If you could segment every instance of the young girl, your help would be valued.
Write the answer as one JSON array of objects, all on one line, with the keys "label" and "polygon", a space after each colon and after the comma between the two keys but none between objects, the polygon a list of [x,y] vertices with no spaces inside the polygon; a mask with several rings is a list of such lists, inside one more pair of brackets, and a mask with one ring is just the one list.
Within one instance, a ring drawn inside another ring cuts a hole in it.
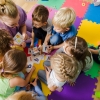
[{"label": "young girl", "polygon": [[0,29],[0,62],[1,62],[4,55],[7,51],[11,49],[10,45],[11,45],[13,40],[11,36],[10,37],[9,32],[3,29]]},{"label": "young girl", "polygon": [[80,65],[79,64],[74,58],[75,57],[71,57],[66,54],[66,55],[63,53],[57,53],[52,56],[50,61],[46,61],[44,62],[45,70],[39,70],[38,73],[38,77],[46,84],[47,84],[50,90],[53,91],[57,90],[60,91],[62,90],[62,86],[67,82],[71,84],[71,83],[75,82],[75,81],[80,73],[81,69]]},{"label": "young girl", "polygon": [[20,72],[26,67],[27,63],[27,59],[26,55],[23,51],[15,49],[11,49],[13,50],[8,50],[10,51],[6,52],[4,56],[1,64],[0,65],[0,100],[3,100],[13,93],[15,90],[16,86],[23,87],[27,85],[33,72],[35,68],[33,66],[31,72],[29,73],[25,80],[20,77],[18,77],[18,72]]},{"label": "young girl", "polygon": [[46,98],[43,93],[42,91],[37,84],[37,80],[39,83],[41,82],[38,80],[36,79],[38,78],[36,78],[33,83],[31,83],[33,86],[35,90],[35,92],[33,91],[29,91],[27,92],[23,91],[17,92],[14,94],[8,97],[6,100],[46,100]]},{"label": "young girl", "polygon": [[[0,27],[1,29],[5,29],[9,31],[11,36],[14,37],[19,31],[21,33],[25,41],[24,43],[23,41],[22,45],[21,43],[22,47],[25,47],[25,42],[28,42],[26,40],[28,37],[29,36],[30,37],[31,37],[31,33],[29,33],[33,30],[31,28],[32,28],[32,24],[31,26],[30,30],[26,31],[26,26],[25,22],[27,18],[25,11],[20,7],[15,5],[13,1],[11,0],[0,0]],[[29,32],[27,31],[31,31]],[[27,37],[27,33],[28,35]],[[16,42],[15,44],[17,44]]]},{"label": "young girl", "polygon": [[92,66],[93,64],[93,60],[91,52],[88,50],[88,47],[86,41],[82,38],[78,36],[70,38],[66,41],[65,41],[63,45],[64,45],[62,48],[58,49],[57,53],[62,52],[66,53],[67,54],[72,57],[77,58],[75,59],[81,63],[83,67],[82,70],[85,71],[89,70]]}]

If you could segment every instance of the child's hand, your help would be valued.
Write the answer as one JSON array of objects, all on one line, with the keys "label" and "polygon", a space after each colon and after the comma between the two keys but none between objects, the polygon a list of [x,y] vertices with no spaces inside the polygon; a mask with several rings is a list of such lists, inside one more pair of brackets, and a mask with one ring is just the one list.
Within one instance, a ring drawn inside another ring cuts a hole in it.
[{"label": "child's hand", "polygon": [[36,77],[33,83],[32,81],[31,83],[33,86],[37,86],[37,83],[38,77]]},{"label": "child's hand", "polygon": [[28,39],[28,35],[26,33],[22,33],[23,38],[24,40]]},{"label": "child's hand", "polygon": [[26,47],[26,43],[24,42],[21,44],[22,48],[25,48]]},{"label": "child's hand", "polygon": [[70,86],[75,86],[75,82],[70,82]]},{"label": "child's hand", "polygon": [[33,72],[36,68],[33,66],[31,70]]},{"label": "child's hand", "polygon": [[53,46],[51,45],[49,45],[48,52],[49,53],[53,50]]},{"label": "child's hand", "polygon": [[44,67],[46,72],[46,76],[49,77],[52,70],[50,68],[46,67]]},{"label": "child's hand", "polygon": [[40,54],[42,54],[42,50],[43,46],[40,45],[38,48],[38,49],[40,52]]},{"label": "child's hand", "polygon": [[33,48],[34,46],[34,44],[32,44],[31,43],[30,48]]}]

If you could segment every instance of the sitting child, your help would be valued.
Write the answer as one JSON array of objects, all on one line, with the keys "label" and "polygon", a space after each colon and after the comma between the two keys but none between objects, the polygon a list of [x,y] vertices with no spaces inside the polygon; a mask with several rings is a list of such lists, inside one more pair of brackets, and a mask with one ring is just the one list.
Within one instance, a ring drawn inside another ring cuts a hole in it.
[{"label": "sitting child", "polygon": [[80,62],[81,63],[82,63],[83,68],[82,69],[83,71],[87,71],[88,70],[92,67],[93,63],[93,60],[91,52],[88,50],[88,47],[86,41],[82,38],[78,36],[70,38],[68,40],[64,42],[64,46],[56,51],[57,53],[62,52],[66,53],[67,54],[72,57],[76,58],[76,60]]},{"label": "sitting child", "polygon": [[67,39],[72,37],[76,35],[77,33],[77,31],[73,24],[75,20],[76,16],[74,10],[72,8],[64,7],[66,8],[62,8],[59,10],[58,11],[54,16],[53,21],[53,27],[51,37],[50,35],[46,41],[45,39],[45,44],[48,44],[49,40],[51,45],[49,49],[51,53],[51,50],[59,48],[63,46],[63,42],[67,40]]},{"label": "sitting child", "polygon": [[81,68],[79,64],[74,58],[69,56],[66,54],[66,55],[63,53],[58,53],[54,54],[51,58],[50,61],[45,61],[44,64],[45,70],[40,70],[38,71],[38,75],[39,79],[40,79],[46,84],[47,84],[50,90],[53,91],[57,90],[60,91],[62,90],[62,86],[67,82],[71,84],[72,86],[73,84],[71,83],[75,82],[79,74],[80,74]]},{"label": "sitting child", "polygon": [[33,66],[30,72],[25,79],[25,80],[22,78],[18,76],[18,73],[22,71],[27,65],[27,59],[26,55],[23,51],[15,49],[13,49],[8,51],[7,51],[4,56],[2,60],[2,63],[0,63],[0,100],[3,100],[13,93],[14,93],[16,86],[23,87],[27,85],[35,68]]},{"label": "sitting child", "polygon": [[36,38],[41,39],[41,40],[43,44],[45,39],[46,41],[47,35],[48,37],[51,33],[52,27],[52,23],[50,19],[48,19],[49,13],[48,9],[44,6],[42,5],[38,5],[35,9],[32,14],[32,20],[33,26],[32,35],[32,39],[30,47],[33,47],[34,46],[33,42],[34,44],[34,39]]},{"label": "sitting child", "polygon": [[37,79],[37,78],[33,81],[35,82],[30,83],[32,84],[34,89],[36,90],[34,92],[31,88],[32,91],[27,91],[29,92],[23,91],[17,92],[7,98],[6,100],[46,100],[46,98],[43,93],[41,89],[39,87],[37,83],[37,81],[40,83],[39,79],[38,81]]}]

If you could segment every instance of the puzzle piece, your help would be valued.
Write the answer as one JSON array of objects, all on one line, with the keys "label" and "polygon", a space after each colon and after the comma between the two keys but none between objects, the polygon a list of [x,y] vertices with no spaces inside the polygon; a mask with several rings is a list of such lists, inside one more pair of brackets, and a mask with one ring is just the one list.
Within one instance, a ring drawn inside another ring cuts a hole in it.
[{"label": "puzzle piece", "polygon": [[84,20],[82,20],[82,22],[80,26],[79,25],[78,34],[77,35],[85,39],[87,42],[88,43],[94,44],[94,46],[97,46],[99,41],[100,41],[100,37],[99,39],[100,35],[100,24],[93,23],[92,21]]},{"label": "puzzle piece", "polygon": [[[97,77],[98,82],[94,85],[96,85],[96,89],[94,89],[95,94],[91,97],[95,99],[93,100],[100,100],[100,77]],[[98,73],[99,75],[100,73],[100,72]]]},{"label": "puzzle piece", "polygon": [[66,0],[54,0],[56,1],[52,0],[49,0],[46,2],[39,0],[38,0],[38,4],[43,4],[45,6],[51,7],[56,9],[60,9],[60,8],[65,1]]},{"label": "puzzle piece", "polygon": [[95,78],[99,76],[100,76],[98,73],[99,73],[100,69],[100,65],[95,62],[94,61],[92,68],[88,71],[85,72],[86,77],[87,76],[90,75],[91,78]]},{"label": "puzzle piece", "polygon": [[[71,7],[75,10],[76,14],[79,18],[83,18],[84,14],[85,14],[90,3],[84,1],[84,2],[81,0],[73,0],[75,1],[71,0],[66,0],[62,6],[63,7]],[[86,6],[82,6],[82,3],[86,4],[84,5]]]}]

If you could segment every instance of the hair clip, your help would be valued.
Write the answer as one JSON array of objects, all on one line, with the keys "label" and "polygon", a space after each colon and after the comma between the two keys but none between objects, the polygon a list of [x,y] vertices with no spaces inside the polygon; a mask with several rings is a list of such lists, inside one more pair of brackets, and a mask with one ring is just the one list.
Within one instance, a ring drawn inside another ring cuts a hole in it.
[{"label": "hair clip", "polygon": [[77,41],[77,36],[75,39],[75,47],[76,49]]}]

